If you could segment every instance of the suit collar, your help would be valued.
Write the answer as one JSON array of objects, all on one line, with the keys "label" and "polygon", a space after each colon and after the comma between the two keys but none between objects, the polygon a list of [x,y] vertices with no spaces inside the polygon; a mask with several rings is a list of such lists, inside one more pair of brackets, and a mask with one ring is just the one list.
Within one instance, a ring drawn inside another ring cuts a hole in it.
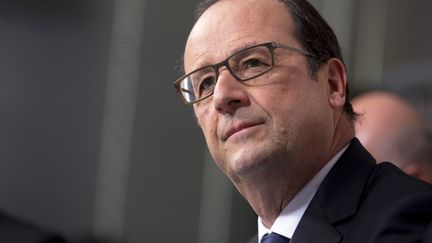
[{"label": "suit collar", "polygon": [[338,231],[329,223],[324,210],[320,204],[319,201],[315,199],[311,201],[307,210],[303,216],[290,242],[291,243],[318,243],[322,242],[331,243],[335,243],[340,241],[342,237]]},{"label": "suit collar", "polygon": [[332,243],[339,242],[342,237],[335,227],[337,223],[355,214],[361,200],[361,196],[369,175],[375,165],[375,161],[371,155],[367,152],[355,137],[350,145],[329,173],[322,183],[320,187],[305,213],[296,230],[290,243],[306,243],[321,242]]},{"label": "suit collar", "polygon": [[344,219],[352,215],[357,211],[361,198],[362,193],[364,188],[367,183],[368,178],[376,163],[375,160],[360,143],[355,137],[348,148],[335,165],[321,185],[316,195],[316,198],[325,210],[326,215],[331,223],[335,223]]}]

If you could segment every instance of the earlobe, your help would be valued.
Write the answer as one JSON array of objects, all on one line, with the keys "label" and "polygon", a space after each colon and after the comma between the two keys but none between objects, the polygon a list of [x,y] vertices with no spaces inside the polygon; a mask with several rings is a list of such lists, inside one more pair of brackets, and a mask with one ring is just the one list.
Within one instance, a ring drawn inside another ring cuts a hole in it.
[{"label": "earlobe", "polygon": [[339,59],[335,58],[331,58],[331,59],[327,61],[327,66],[328,70],[327,74],[328,86],[329,102],[332,107],[336,108],[343,107],[346,99],[346,84],[347,84],[345,67],[343,63]]}]

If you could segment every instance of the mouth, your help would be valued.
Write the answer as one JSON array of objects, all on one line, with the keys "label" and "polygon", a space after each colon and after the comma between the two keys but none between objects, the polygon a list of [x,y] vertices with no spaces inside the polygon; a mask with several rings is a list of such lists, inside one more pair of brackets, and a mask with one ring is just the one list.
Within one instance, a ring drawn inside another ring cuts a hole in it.
[{"label": "mouth", "polygon": [[236,125],[232,127],[226,132],[222,138],[222,141],[227,141],[231,136],[235,135],[235,134],[253,127],[258,126],[264,124],[264,122],[254,122],[252,123],[241,123]]}]

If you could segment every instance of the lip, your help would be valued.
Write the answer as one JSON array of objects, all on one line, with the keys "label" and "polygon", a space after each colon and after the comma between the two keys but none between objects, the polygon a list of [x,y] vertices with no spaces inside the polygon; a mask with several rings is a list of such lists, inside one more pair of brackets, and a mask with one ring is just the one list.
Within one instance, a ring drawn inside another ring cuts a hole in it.
[{"label": "lip", "polygon": [[222,138],[223,142],[224,141],[228,140],[231,136],[245,129],[260,125],[264,123],[265,122],[251,122],[249,123],[241,123],[233,126],[226,132]]}]

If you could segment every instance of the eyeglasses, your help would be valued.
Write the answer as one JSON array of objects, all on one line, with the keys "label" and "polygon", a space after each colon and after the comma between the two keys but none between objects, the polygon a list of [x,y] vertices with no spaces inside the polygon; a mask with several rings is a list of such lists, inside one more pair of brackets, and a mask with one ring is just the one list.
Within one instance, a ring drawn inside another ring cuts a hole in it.
[{"label": "eyeglasses", "polygon": [[213,92],[218,79],[220,67],[225,66],[232,76],[238,80],[244,82],[258,77],[272,70],[274,63],[274,50],[277,48],[281,48],[306,55],[307,56],[314,57],[313,55],[303,50],[284,45],[277,42],[272,41],[270,42],[264,43],[248,47],[235,53],[227,58],[223,61],[216,64],[203,67],[184,75],[174,82],[174,87],[180,94],[185,104],[193,104],[211,96]]}]

